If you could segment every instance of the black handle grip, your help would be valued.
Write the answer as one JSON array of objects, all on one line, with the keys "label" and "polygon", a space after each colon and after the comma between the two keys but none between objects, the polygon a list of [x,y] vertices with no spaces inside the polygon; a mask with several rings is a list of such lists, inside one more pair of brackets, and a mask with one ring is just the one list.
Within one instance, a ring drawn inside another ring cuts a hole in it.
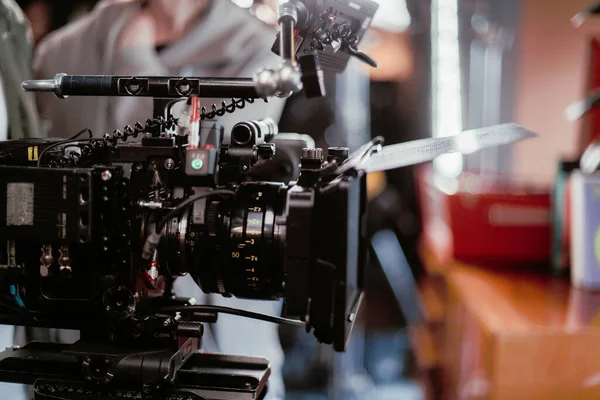
[{"label": "black handle grip", "polygon": [[61,81],[61,87],[63,95],[71,96],[110,96],[115,92],[117,79],[110,76],[97,75],[81,76],[65,75]]}]

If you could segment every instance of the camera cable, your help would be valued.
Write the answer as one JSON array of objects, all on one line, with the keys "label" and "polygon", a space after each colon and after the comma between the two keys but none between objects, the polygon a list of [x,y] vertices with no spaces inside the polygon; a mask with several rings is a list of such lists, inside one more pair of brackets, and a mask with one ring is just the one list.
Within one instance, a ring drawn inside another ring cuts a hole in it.
[{"label": "camera cable", "polygon": [[159,234],[164,228],[170,219],[179,213],[185,208],[192,203],[203,198],[214,196],[235,196],[236,194],[234,191],[221,189],[218,189],[213,191],[200,193],[201,194],[194,195],[187,198],[183,201],[178,204],[175,208],[165,215],[156,226],[156,233]]},{"label": "camera cable", "polygon": [[229,314],[278,324],[300,327],[307,325],[304,321],[293,319],[291,319],[253,312],[245,310],[221,306],[205,305],[195,305],[193,306],[178,306],[164,307],[154,310],[158,313],[189,312],[209,312]]},{"label": "camera cable", "polygon": [[[61,140],[51,144],[50,146],[53,148],[58,146],[69,142],[74,140],[78,138],[85,133],[88,132],[91,139],[92,133],[90,129],[86,128],[79,132],[75,135],[70,138],[65,140]],[[5,156],[10,156],[16,151],[29,149],[33,144],[27,144],[22,146],[10,149],[4,152],[0,153],[0,158],[7,157]],[[40,166],[40,161],[42,156],[47,153],[48,148],[45,148],[40,154],[38,158],[38,166]]]},{"label": "camera cable", "polygon": [[175,206],[175,208],[165,215],[156,226],[154,231],[150,231],[143,246],[142,257],[147,260],[151,259],[160,241],[163,230],[170,219],[177,215],[192,203],[203,198],[215,196],[235,196],[236,194],[234,191],[222,189],[218,189],[209,192],[205,192],[190,196]]},{"label": "camera cable", "polygon": [[[46,155],[50,150],[58,147],[61,146],[73,143],[90,142],[97,140],[98,139],[85,138],[83,139],[69,139],[58,142],[51,145],[42,150],[39,155],[38,160],[37,166],[41,168],[41,163],[44,155]],[[85,132],[85,129],[84,131],[81,132]]]}]

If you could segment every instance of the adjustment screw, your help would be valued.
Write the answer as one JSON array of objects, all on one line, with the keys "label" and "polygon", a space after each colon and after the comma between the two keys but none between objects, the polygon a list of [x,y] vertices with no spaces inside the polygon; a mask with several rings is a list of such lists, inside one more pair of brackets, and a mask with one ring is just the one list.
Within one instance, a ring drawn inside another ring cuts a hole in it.
[{"label": "adjustment screw", "polygon": [[311,149],[309,148],[303,148],[302,151],[302,159],[309,160],[315,160],[322,161],[323,159],[323,150],[320,148]]},{"label": "adjustment screw", "polygon": [[169,158],[164,161],[164,167],[168,170],[172,170],[175,166],[175,162],[173,159]]},{"label": "adjustment screw", "polygon": [[141,83],[138,79],[134,77],[126,82],[126,90],[132,95],[136,95],[140,93],[142,89]]},{"label": "adjustment screw", "polygon": [[176,336],[180,337],[193,338],[201,338],[203,335],[203,327],[202,323],[196,322],[191,322],[185,321],[187,322],[182,322],[177,325],[176,330]]},{"label": "adjustment screw", "polygon": [[323,162],[323,150],[320,148],[311,149],[309,148],[305,148],[302,150],[301,165],[301,171],[315,170],[319,170],[322,166]]},{"label": "adjustment screw", "polygon": [[274,144],[268,143],[267,144],[263,144],[259,145],[258,150],[258,154],[264,159],[271,159],[274,157],[276,150]]},{"label": "adjustment screw", "polygon": [[106,170],[101,173],[101,179],[104,181],[109,181],[112,177],[112,175],[110,171]]},{"label": "adjustment screw", "polygon": [[328,150],[328,156],[327,158],[328,162],[333,162],[331,161],[335,160],[339,162],[344,161],[348,158],[349,154],[349,149],[345,147],[330,147]]}]

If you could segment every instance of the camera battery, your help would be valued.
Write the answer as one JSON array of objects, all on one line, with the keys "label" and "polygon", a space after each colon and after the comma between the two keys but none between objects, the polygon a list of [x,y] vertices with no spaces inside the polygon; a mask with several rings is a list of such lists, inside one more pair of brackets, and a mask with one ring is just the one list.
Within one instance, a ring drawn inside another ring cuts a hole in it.
[{"label": "camera battery", "polygon": [[191,149],[186,151],[185,158],[185,172],[187,176],[203,177],[207,176],[211,176],[215,174],[216,170],[217,154],[217,150],[213,149]]}]

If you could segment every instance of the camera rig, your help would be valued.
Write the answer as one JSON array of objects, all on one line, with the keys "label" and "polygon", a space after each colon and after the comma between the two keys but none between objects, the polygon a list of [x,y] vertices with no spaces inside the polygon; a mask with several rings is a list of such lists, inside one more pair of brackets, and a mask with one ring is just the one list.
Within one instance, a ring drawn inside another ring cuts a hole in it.
[{"label": "camera rig", "polygon": [[[320,59],[326,67],[341,70],[352,55],[372,65],[372,60],[356,48],[377,7],[373,1],[324,0],[299,2],[283,1],[280,7],[281,31],[275,46],[284,61],[279,69],[259,72],[253,79],[131,76],[76,76],[60,74],[53,79],[23,82],[24,90],[53,92],[58,96],[143,96],[155,98],[155,117],[95,139],[87,129],[68,139],[14,140],[0,143],[0,197],[6,200],[0,214],[0,323],[81,330],[81,339],[72,345],[32,343],[22,348],[9,349],[0,355],[0,380],[34,384],[36,398],[65,398],[257,399],[264,395],[270,370],[266,359],[200,353],[203,323],[216,322],[218,312],[306,327],[320,341],[344,351],[362,299],[363,272],[368,248],[364,232],[367,173],[425,162],[449,151],[469,152],[530,137],[532,133],[511,123],[452,136],[383,147],[380,136],[350,154],[347,148],[314,149],[303,145],[297,158],[277,159],[278,126],[270,119],[243,121],[226,133],[217,118],[255,100],[274,96],[286,97],[304,88],[308,97],[324,95]],[[179,298],[172,290],[173,280],[189,274],[205,292],[258,300],[285,299],[284,318],[217,306],[196,305],[193,299]],[[300,175],[273,182],[273,164],[285,163],[283,171],[300,170]],[[232,102],[203,109],[200,98],[232,98]],[[185,100],[184,110],[178,118],[171,114],[172,104]],[[290,147],[284,139],[279,148]]]}]

